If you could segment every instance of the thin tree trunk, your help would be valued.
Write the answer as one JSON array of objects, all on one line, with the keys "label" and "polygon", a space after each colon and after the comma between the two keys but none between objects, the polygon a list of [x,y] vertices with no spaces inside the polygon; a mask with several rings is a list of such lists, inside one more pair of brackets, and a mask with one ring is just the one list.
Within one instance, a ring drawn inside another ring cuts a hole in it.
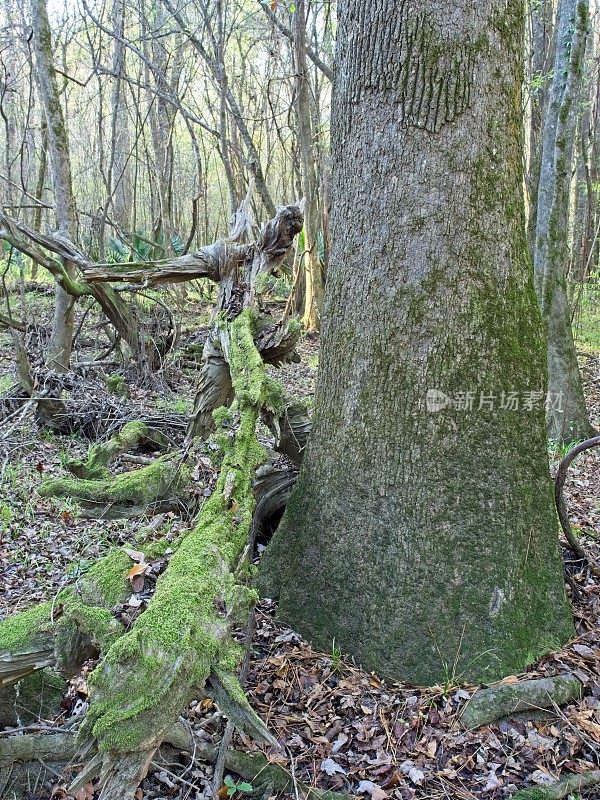
[{"label": "thin tree trunk", "polygon": [[[32,32],[32,46],[36,62],[36,82],[47,125],[48,144],[55,201],[56,217],[59,231],[75,242],[77,237],[77,218],[68,153],[68,139],[59,94],[54,63],[51,33],[45,0],[30,0]],[[63,372],[68,370],[71,352],[74,324],[74,311],[75,299],[56,283],[55,302],[51,336],[46,355],[46,363],[57,371]],[[75,278],[75,265],[65,260],[64,267],[70,277]]]},{"label": "thin tree trunk", "polygon": [[123,0],[114,0],[111,12],[111,21],[114,37],[112,65],[113,81],[110,104],[110,153],[106,176],[106,198],[103,209],[100,238],[102,246],[104,239],[104,229],[109,212],[112,206],[112,217],[119,230],[127,232],[130,228],[131,206],[130,189],[126,174],[127,160],[126,154],[129,137],[128,120],[123,101],[123,75],[125,67],[125,46],[124,42],[125,8]]},{"label": "thin tree trunk", "polygon": [[588,27],[588,0],[560,0],[556,28],[556,47],[553,79],[544,124],[534,249],[535,284],[548,339],[548,369],[549,381],[548,436],[558,442],[588,438],[593,432],[588,416],[572,333],[570,309],[567,296],[566,273],[569,257],[568,217],[569,213],[569,197],[579,96],[582,78],[582,66]]},{"label": "thin tree trunk", "polygon": [[305,283],[303,325],[309,331],[319,330],[323,296],[323,289],[317,243],[319,211],[319,201],[315,167],[309,75],[306,62],[306,5],[304,0],[298,0],[293,17],[294,51],[296,70],[296,116],[298,128],[298,139],[300,155],[302,188],[305,199],[304,252],[300,254],[305,276]]},{"label": "thin tree trunk", "polygon": [[541,160],[541,134],[545,112],[548,100],[548,84],[553,55],[553,0],[529,0],[528,5],[529,31],[529,46],[530,50],[527,75],[529,98],[529,115],[526,182],[528,198],[528,231],[533,252],[537,212],[537,197]]}]

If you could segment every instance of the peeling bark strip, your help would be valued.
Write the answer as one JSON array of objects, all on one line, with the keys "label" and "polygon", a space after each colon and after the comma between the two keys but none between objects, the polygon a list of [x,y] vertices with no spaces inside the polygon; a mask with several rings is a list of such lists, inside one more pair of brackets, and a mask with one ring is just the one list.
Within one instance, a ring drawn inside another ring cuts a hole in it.
[{"label": "peeling bark strip", "polygon": [[[402,0],[392,8],[373,2],[354,5],[350,13],[347,33],[349,37],[350,68],[356,78],[351,101],[357,102],[373,93],[398,106],[402,124],[436,133],[444,125],[462,114],[470,106],[476,54],[485,45],[485,38],[471,41],[468,31],[457,30],[450,33],[438,24],[439,13],[429,11],[427,3],[416,4]],[[388,52],[394,52],[394,59],[387,58]]]}]

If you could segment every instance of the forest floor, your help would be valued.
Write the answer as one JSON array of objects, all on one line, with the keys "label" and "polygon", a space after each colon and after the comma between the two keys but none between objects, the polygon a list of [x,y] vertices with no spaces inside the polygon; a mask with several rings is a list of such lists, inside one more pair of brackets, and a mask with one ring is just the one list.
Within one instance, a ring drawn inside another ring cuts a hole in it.
[{"label": "forest floor", "polygon": [[[333,644],[331,653],[317,653],[296,634],[276,623],[274,602],[265,599],[258,606],[247,687],[252,704],[284,746],[286,755],[266,753],[301,781],[374,800],[444,798],[499,800],[525,785],[546,784],[562,773],[586,771],[600,764],[600,585],[588,577],[575,573],[580,598],[573,603],[578,636],[558,652],[541,660],[528,671],[528,678],[574,670],[586,687],[583,699],[560,708],[540,722],[512,719],[471,731],[464,731],[457,717],[476,687],[455,684],[424,689],[402,684],[387,685],[344,660]],[[176,536],[190,525],[188,519],[169,512],[149,519],[109,520],[80,519],[73,502],[41,499],[35,491],[45,476],[62,474],[62,454],[84,452],[87,445],[81,438],[39,433],[30,414],[0,445],[0,557],[1,571],[0,618],[51,597],[116,543],[134,547],[140,536]],[[572,522],[593,559],[600,564],[600,448],[581,455],[570,470],[565,494]],[[141,787],[139,798],[209,798],[212,767],[182,754],[177,762],[150,772]],[[166,367],[168,386],[140,389],[129,379],[131,409],[190,412],[197,373],[182,367],[177,351]],[[318,339],[305,337],[300,346],[301,364],[284,366],[278,373],[290,394],[311,396],[318,362]],[[81,675],[71,681],[59,711],[43,723],[57,726],[87,707],[86,675],[94,664],[88,664]],[[593,423],[600,426],[600,354],[586,345],[582,363]],[[202,737],[220,735],[225,721],[206,700],[191,704],[185,716]],[[13,346],[9,332],[0,329],[0,394],[13,383]],[[193,340],[200,325],[207,322],[207,308],[195,302],[186,309],[179,347]],[[65,798],[70,775],[61,779],[49,773],[45,781],[32,788],[30,799]],[[76,355],[81,361],[91,361],[103,345],[102,335],[88,318],[85,330],[88,337]],[[48,319],[51,298],[36,294],[27,296],[29,318]],[[249,740],[236,736],[234,745],[249,750],[258,748]],[[146,585],[137,595],[145,603],[152,587]],[[554,468],[564,453],[551,453]],[[585,795],[600,799],[599,789]],[[120,469],[133,467],[123,460]]]}]

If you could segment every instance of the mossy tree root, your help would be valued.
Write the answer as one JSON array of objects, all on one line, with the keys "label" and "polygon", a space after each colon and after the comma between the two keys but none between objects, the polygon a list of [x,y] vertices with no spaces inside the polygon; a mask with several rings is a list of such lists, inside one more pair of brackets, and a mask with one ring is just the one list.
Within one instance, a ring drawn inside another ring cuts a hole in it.
[{"label": "mossy tree root", "polygon": [[37,490],[42,497],[67,497],[76,500],[81,507],[83,516],[110,518],[137,516],[175,506],[182,501],[189,478],[189,471],[179,454],[160,457],[152,463],[137,470],[100,478],[101,464],[96,460],[91,470],[96,470],[96,479],[61,478],[44,481]]},{"label": "mossy tree root", "polygon": [[550,708],[581,697],[582,684],[575,675],[567,673],[552,677],[501,684],[477,691],[466,706],[461,715],[461,720],[467,729],[474,729],[517,712]]},{"label": "mossy tree root", "polygon": [[[78,757],[78,746],[72,729],[49,734],[32,734],[0,740],[0,773],[14,778],[14,770],[20,768],[26,777],[36,776],[40,770],[40,764],[48,764],[60,770]],[[252,784],[255,790],[269,790],[270,795],[296,790],[300,797],[316,800],[347,800],[347,795],[331,791],[319,790],[293,778],[292,773],[279,763],[271,762],[261,753],[246,753],[229,748],[225,756],[226,768]],[[166,733],[164,745],[154,757],[153,764],[160,769],[163,762],[172,763],[174,752],[190,753],[195,759],[212,763],[216,761],[219,748],[196,736],[179,722]],[[98,774],[97,770],[86,767],[69,789],[73,794]],[[8,792],[8,785],[0,779],[0,793]],[[23,783],[24,795],[28,786],[26,779]],[[12,780],[10,790],[15,789]]]},{"label": "mossy tree root", "polygon": [[521,790],[511,796],[508,800],[561,800],[568,797],[572,794],[580,792],[600,784],[600,770],[591,770],[581,774],[574,774],[562,777],[554,783],[544,786],[538,786],[527,789]]},{"label": "mossy tree root", "polygon": [[252,483],[254,471],[267,455],[256,439],[256,424],[262,408],[276,406],[279,399],[253,341],[254,317],[246,310],[232,323],[230,360],[239,424],[233,440],[221,436],[225,453],[215,492],[202,508],[195,528],[183,539],[163,575],[159,578],[153,599],[128,633],[116,640],[90,677],[90,707],[82,732],[83,739],[95,739],[103,756],[102,799],[132,797],[154,754],[188,702],[203,693],[214,695],[235,724],[258,739],[276,747],[277,743],[251,709],[234,672],[243,654],[230,638],[230,627],[245,620],[258,596],[242,582],[254,506]]}]

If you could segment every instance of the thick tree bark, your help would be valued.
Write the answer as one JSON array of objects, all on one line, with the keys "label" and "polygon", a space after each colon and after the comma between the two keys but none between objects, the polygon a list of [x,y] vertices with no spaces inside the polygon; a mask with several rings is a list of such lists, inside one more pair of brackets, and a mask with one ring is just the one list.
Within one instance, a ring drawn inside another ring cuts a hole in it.
[{"label": "thick tree bark", "polygon": [[523,67],[523,8],[518,2],[500,6],[491,0],[475,4],[425,0],[416,6],[388,0],[348,0],[340,10],[334,86],[333,140],[332,257],[326,290],[323,340],[313,428],[297,483],[280,527],[265,554],[261,571],[279,588],[281,617],[322,648],[335,644],[387,678],[434,684],[448,679],[488,680],[516,671],[570,637],[572,624],[564,590],[547,456],[543,405],[545,346],[527,253],[523,193],[521,86]]},{"label": "thick tree bark", "polygon": [[573,338],[566,282],[566,273],[569,257],[568,219],[569,213],[569,197],[582,66],[588,27],[588,0],[560,0],[556,28],[556,44],[553,79],[544,123],[534,248],[535,284],[548,339],[548,369],[549,383],[548,434],[551,439],[561,442],[576,439],[586,439],[594,433],[589,421]]}]

